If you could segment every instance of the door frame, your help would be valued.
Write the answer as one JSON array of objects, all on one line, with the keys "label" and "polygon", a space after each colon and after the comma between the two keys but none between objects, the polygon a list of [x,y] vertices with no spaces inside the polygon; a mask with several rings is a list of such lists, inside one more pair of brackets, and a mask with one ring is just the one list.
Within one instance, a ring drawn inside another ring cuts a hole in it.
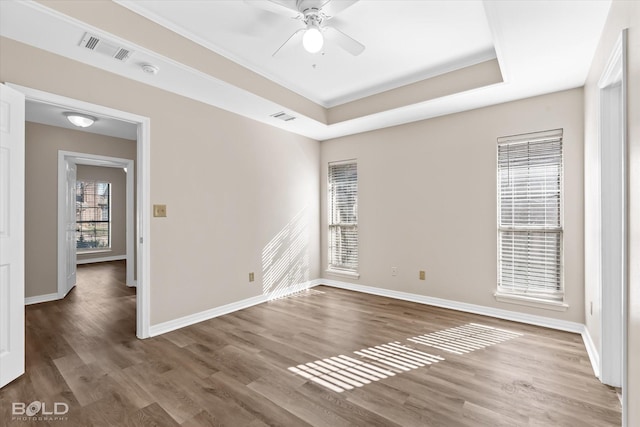
[{"label": "door frame", "polygon": [[[625,28],[618,38],[598,83],[599,93],[599,147],[600,185],[598,197],[601,211],[600,216],[600,269],[601,273],[599,285],[601,308],[600,380],[606,384],[620,385],[622,389],[622,426],[626,425],[627,404],[627,362],[628,298],[628,232],[628,204],[627,103],[627,31]],[[615,213],[617,217],[615,227],[620,232],[615,235],[605,235],[602,226],[603,194],[612,190],[620,186],[618,196],[621,202]],[[608,267],[614,269],[612,275],[603,268],[603,255],[615,251],[620,254],[620,264]],[[615,164],[603,162],[603,148],[606,143],[607,157],[614,156]],[[619,279],[618,283],[610,283],[610,279]],[[616,145],[611,145],[612,140]]]},{"label": "door frame", "polygon": [[137,135],[136,156],[137,168],[136,195],[137,207],[135,216],[137,236],[135,243],[137,248],[136,313],[136,336],[141,339],[149,338],[150,320],[150,221],[151,217],[150,212],[150,118],[100,105],[62,96],[6,82],[6,85],[24,94],[27,100],[50,104],[87,113],[137,124]]},{"label": "door frame", "polygon": [[85,165],[116,168],[127,168],[126,179],[126,222],[125,226],[126,242],[126,286],[135,286],[134,271],[134,243],[135,239],[134,226],[134,181],[133,177],[135,172],[134,161],[130,159],[125,159],[99,155],[59,150],[58,155],[58,299],[64,298],[71,288],[67,289],[65,269],[67,265],[66,236],[66,228],[65,219],[69,214],[65,196],[67,185],[67,179],[65,166],[67,162],[77,165]]}]

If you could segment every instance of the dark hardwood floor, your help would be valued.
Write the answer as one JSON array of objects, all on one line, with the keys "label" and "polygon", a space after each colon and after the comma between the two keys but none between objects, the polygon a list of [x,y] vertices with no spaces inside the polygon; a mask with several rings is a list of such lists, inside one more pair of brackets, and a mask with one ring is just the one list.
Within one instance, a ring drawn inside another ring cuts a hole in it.
[{"label": "dark hardwood floor", "polygon": [[[615,391],[601,384],[594,376],[579,335],[321,286],[306,292],[253,307],[146,340],[135,338],[135,289],[125,287],[124,262],[78,266],[78,285],[65,300],[26,307],[27,374],[0,390],[0,425],[147,426],[331,426],[620,426],[620,405]],[[70,410],[57,421],[52,414],[43,420],[12,419],[12,402],[65,402]]]}]

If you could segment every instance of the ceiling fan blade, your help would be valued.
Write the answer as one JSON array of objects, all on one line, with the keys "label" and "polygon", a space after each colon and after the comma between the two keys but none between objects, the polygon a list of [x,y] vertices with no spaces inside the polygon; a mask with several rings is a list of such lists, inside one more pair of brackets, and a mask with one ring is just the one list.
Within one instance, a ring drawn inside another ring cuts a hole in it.
[{"label": "ceiling fan blade", "polygon": [[302,14],[296,9],[292,9],[284,5],[274,1],[268,0],[244,0],[244,3],[254,7],[274,13],[279,15],[286,16],[292,18],[297,18]]},{"label": "ceiling fan blade", "polygon": [[324,34],[327,40],[331,42],[336,44],[349,53],[355,56],[359,55],[365,50],[365,46],[351,37],[347,35],[341,31],[333,27],[324,27]]},{"label": "ceiling fan blade", "polygon": [[301,41],[302,35],[306,29],[302,28],[293,33],[272,55],[272,57],[274,57],[287,45],[292,45],[296,44],[296,42],[301,45],[302,39]]},{"label": "ceiling fan blade", "polygon": [[322,7],[322,12],[326,15],[326,19],[330,19],[349,7],[358,2],[360,0],[328,0]]}]

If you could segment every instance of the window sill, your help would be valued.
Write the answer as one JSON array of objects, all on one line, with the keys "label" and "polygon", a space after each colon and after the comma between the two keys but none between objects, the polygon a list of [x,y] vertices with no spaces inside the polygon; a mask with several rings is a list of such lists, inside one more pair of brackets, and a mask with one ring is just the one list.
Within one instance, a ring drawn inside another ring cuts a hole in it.
[{"label": "window sill", "polygon": [[545,309],[557,311],[566,311],[569,307],[569,305],[561,301],[553,301],[527,296],[503,293],[495,292],[494,296],[498,302],[502,302],[515,304]]},{"label": "window sill", "polygon": [[112,251],[109,247],[109,249],[89,250],[77,250],[76,254],[79,256],[84,255],[97,254],[113,252]]},{"label": "window sill", "polygon": [[358,274],[360,273],[343,270],[328,269],[327,268],[326,273],[332,275],[345,277],[355,279],[359,279],[360,275]]}]

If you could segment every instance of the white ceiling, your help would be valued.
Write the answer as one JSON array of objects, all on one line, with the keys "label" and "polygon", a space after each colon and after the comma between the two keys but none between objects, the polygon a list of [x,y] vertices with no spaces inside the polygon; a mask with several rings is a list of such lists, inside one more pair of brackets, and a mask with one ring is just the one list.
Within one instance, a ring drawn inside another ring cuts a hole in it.
[{"label": "white ceiling", "polygon": [[[281,24],[281,16],[254,10],[240,1],[170,1],[120,2],[142,14],[141,7],[154,8],[168,16],[161,19],[155,13],[146,17],[169,26],[172,31],[192,34],[192,40],[236,60],[259,74],[273,78],[281,85],[320,103],[340,102],[429,76],[434,73],[453,71],[447,68],[476,62],[488,52],[497,57],[504,82],[409,104],[331,124],[304,115],[290,105],[283,105],[252,92],[249,86],[235,85],[211,73],[206,73],[118,36],[47,7],[47,2],[1,0],[0,5],[0,34],[4,36],[119,75],[218,107],[282,129],[318,140],[324,140],[583,86],[611,4],[610,0],[562,1],[527,0],[470,2],[436,1],[362,0],[331,20],[339,28],[367,45],[365,52],[357,57],[340,56],[342,52],[329,53],[315,70],[310,67],[308,53],[271,60],[272,46],[280,44],[297,21]],[[87,30],[136,51],[128,62],[120,62],[78,46]],[[146,61],[160,66],[160,73],[155,75],[143,74],[139,65]],[[284,111],[296,116],[296,120],[285,122],[270,117],[276,111]],[[403,47],[407,40],[417,40],[417,54],[409,55]],[[493,48],[486,45],[485,32],[489,31]],[[426,48],[435,50],[439,55],[422,54]],[[263,48],[247,48],[252,43],[260,42]],[[441,14],[437,20],[430,21],[436,12]],[[466,50],[465,40],[474,47]],[[415,39],[407,35],[423,34]],[[445,47],[454,42],[456,48]]]},{"label": "white ceiling", "polygon": [[[357,57],[326,41],[322,51],[315,54],[309,53],[298,43],[284,49],[275,57],[271,55],[296,31],[305,26],[302,21],[266,11],[239,0],[191,1],[148,0],[143,2],[137,1],[119,1],[120,4],[238,63],[247,67],[325,107],[330,107],[446,72],[495,58],[492,36],[486,17],[482,1],[361,0],[327,21],[326,25],[337,28],[365,45],[365,51]],[[279,0],[295,10],[296,0]]]},{"label": "white ceiling", "polygon": [[85,128],[80,128],[73,125],[68,121],[64,114],[66,112],[86,113],[81,111],[71,110],[60,106],[38,102],[30,101],[26,101],[25,114],[26,121],[74,130],[132,140],[137,140],[137,125],[132,123],[114,119],[109,117],[97,116],[91,113],[97,119],[92,126]]}]

